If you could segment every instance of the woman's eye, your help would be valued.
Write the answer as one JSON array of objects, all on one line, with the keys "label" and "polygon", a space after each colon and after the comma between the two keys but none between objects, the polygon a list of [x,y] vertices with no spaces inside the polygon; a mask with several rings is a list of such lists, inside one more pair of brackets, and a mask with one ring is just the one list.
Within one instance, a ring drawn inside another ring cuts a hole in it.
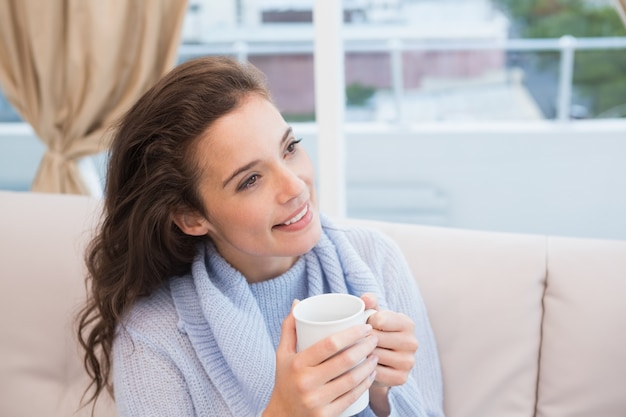
[{"label": "woman's eye", "polygon": [[249,188],[253,186],[257,181],[259,177],[257,174],[254,174],[244,181],[239,188],[240,190],[244,190]]},{"label": "woman's eye", "polygon": [[290,142],[286,149],[287,153],[294,153],[296,150],[298,142],[299,144],[302,140],[301,138],[297,140],[292,140],[294,141]]}]

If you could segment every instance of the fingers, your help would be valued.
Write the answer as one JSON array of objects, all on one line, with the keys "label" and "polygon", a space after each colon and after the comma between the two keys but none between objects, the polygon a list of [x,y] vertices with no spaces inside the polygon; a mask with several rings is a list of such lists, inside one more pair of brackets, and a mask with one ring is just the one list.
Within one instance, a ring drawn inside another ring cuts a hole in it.
[{"label": "fingers", "polygon": [[378,310],[378,303],[377,296],[373,293],[364,293],[361,297],[365,304],[365,309],[374,309]]},{"label": "fingers", "polygon": [[[360,324],[352,327],[346,330],[339,332],[324,339],[314,344],[304,351],[307,354],[301,356],[307,361],[306,366],[316,366],[326,361],[337,353],[345,350],[372,335],[372,326],[368,324]],[[376,345],[374,344],[369,351],[361,355],[359,359],[360,360],[369,355]],[[354,352],[355,348],[349,351]],[[353,367],[358,361],[352,364]],[[363,343],[358,346],[363,346]]]},{"label": "fingers", "polygon": [[371,317],[369,322],[374,328],[373,334],[378,337],[378,345],[374,353],[380,359],[377,368],[376,384],[387,387],[401,385],[406,382],[415,363],[415,353],[419,347],[414,331],[414,323],[409,317],[403,314],[385,310],[377,313]]},{"label": "fingers", "polygon": [[291,311],[289,314],[284,320],[282,324],[282,328],[281,333],[279,344],[276,350],[283,352],[287,354],[296,354],[296,339],[297,341],[296,332],[295,319],[293,315],[293,307],[298,303],[298,299],[293,301]]},{"label": "fingers", "polygon": [[414,353],[418,349],[419,345],[417,339],[412,331],[375,331],[372,333],[378,337],[378,347],[381,348],[397,351],[409,351]]},{"label": "fingers", "polygon": [[[376,347],[377,343],[376,337],[370,334],[329,357],[320,364],[307,367],[301,378],[295,379],[292,383],[300,400],[308,410],[322,407],[335,411],[328,415],[337,415],[351,404],[364,392],[371,386],[375,379],[378,360],[376,356],[371,354]],[[334,346],[333,339],[344,339],[332,336],[297,354],[294,358],[294,369],[302,366],[304,360],[308,361],[319,350],[325,349],[325,346]]]},{"label": "fingers", "polygon": [[384,387],[390,387],[402,385],[406,383],[409,377],[410,373],[406,370],[383,365],[379,361],[376,371],[376,382],[377,386]]},{"label": "fingers", "polygon": [[387,311],[383,311],[371,316],[370,323],[374,329],[374,333],[379,339],[378,348],[388,349],[396,351],[408,351],[414,353],[419,347],[417,339],[414,334],[414,323],[409,317],[403,314]]},{"label": "fingers", "polygon": [[378,312],[370,317],[367,323],[371,324],[374,329],[386,332],[403,332],[405,331],[413,333],[414,327],[413,321],[407,316],[401,313],[391,312],[393,311],[384,310]]},{"label": "fingers", "polygon": [[404,384],[411,370],[415,364],[415,351],[393,351],[385,349],[377,349],[373,352],[379,359],[377,370],[378,373],[377,380],[387,386],[392,386]]},{"label": "fingers", "polygon": [[370,356],[376,347],[378,341],[376,337],[372,335],[370,335],[365,338],[360,340],[353,345],[328,359],[322,366],[323,368],[327,369],[327,374],[330,380],[334,380],[342,375],[346,372],[356,367],[363,362],[364,359]]},{"label": "fingers", "polygon": [[[360,356],[360,352],[356,352],[359,346],[355,346],[335,356],[322,366],[329,370],[332,377],[323,387],[320,391],[318,401],[330,404],[330,408],[335,408],[339,411],[343,411],[347,407],[358,399],[373,383],[376,377],[376,371],[378,363],[378,358],[374,355],[369,355],[364,359]],[[348,370],[341,372],[336,371],[344,366],[348,366]],[[350,356],[349,350],[356,350]],[[364,341],[361,345],[367,345],[368,341]],[[360,358],[355,363],[354,358]],[[375,339],[371,335],[369,339]],[[373,342],[371,346],[376,345]]]},{"label": "fingers", "polygon": [[377,357],[371,354],[367,359],[349,372],[332,381],[328,384],[328,388],[336,397],[330,404],[332,409],[339,413],[343,411],[352,404],[366,391],[371,387],[375,380],[377,373]]}]

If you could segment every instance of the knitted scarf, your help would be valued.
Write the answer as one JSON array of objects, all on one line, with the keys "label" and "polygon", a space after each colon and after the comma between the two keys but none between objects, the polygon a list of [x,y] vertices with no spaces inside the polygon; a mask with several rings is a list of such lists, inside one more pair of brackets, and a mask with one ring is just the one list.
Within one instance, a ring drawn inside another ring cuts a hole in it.
[{"label": "knitted scarf", "polygon": [[[192,265],[191,273],[185,276],[172,279],[170,285],[175,305],[180,317],[181,329],[186,332],[207,374],[228,405],[233,415],[239,417],[258,416],[267,405],[274,386],[275,368],[275,353],[272,342],[265,328],[263,316],[245,278],[238,271],[231,267],[214,270],[210,257],[219,256],[211,244],[207,243],[201,247]],[[386,307],[377,283],[372,273],[356,252],[341,229],[334,228],[326,217],[322,217],[322,234],[320,240],[314,248],[304,255],[306,268],[308,297],[322,293],[325,281],[332,292],[353,294],[359,296],[366,292],[377,294],[380,307]]]}]

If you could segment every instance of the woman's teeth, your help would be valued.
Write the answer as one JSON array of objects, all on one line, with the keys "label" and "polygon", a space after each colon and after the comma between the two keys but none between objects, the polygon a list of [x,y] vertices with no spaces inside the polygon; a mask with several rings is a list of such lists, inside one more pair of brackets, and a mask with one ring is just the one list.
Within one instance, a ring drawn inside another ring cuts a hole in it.
[{"label": "woman's teeth", "polygon": [[304,217],[308,210],[308,206],[309,205],[305,206],[303,210],[291,219],[284,223],[284,225],[289,225],[298,221]]}]

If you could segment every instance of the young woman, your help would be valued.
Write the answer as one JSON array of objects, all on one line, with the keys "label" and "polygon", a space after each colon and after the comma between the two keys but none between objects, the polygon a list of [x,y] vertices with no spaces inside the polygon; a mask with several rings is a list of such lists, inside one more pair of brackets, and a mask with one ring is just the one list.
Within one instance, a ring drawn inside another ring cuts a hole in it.
[{"label": "young woman", "polygon": [[[145,94],[122,119],[112,146],[107,176],[104,218],[87,256],[91,295],[80,317],[79,337],[85,350],[85,363],[93,381],[94,399],[105,390],[113,390],[120,416],[273,416],[337,416],[368,389],[371,403],[361,416],[442,416],[442,385],[436,346],[421,296],[396,245],[375,231],[337,226],[318,211],[314,183],[314,169],[297,136],[272,103],[262,74],[251,65],[243,65],[225,57],[195,59],[177,67]],[[300,352],[296,351],[295,322],[290,310],[297,299],[328,292],[347,292],[363,297],[367,307],[379,310],[367,323],[336,334]]]}]

